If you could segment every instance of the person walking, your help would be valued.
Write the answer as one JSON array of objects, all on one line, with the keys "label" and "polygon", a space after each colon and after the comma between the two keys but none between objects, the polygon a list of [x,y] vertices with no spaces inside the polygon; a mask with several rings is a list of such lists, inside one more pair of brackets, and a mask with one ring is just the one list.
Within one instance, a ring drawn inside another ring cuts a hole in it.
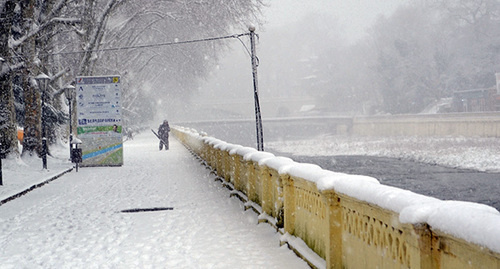
[{"label": "person walking", "polygon": [[158,131],[158,135],[160,139],[159,150],[163,150],[163,146],[165,146],[165,150],[167,150],[169,149],[169,145],[168,140],[170,128],[167,120],[164,120],[162,124],[159,126]]}]

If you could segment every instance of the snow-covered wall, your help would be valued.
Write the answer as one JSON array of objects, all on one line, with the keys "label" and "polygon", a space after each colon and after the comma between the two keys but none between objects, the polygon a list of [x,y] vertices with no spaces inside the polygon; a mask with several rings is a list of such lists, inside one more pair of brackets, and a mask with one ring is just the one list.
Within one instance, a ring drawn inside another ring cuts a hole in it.
[{"label": "snow-covered wall", "polygon": [[456,136],[475,137],[500,137],[500,112],[490,112],[488,113],[431,114],[409,115],[388,115],[364,117],[354,117],[352,125],[352,134],[357,135],[379,136],[383,135],[388,136],[448,136],[452,135]]},{"label": "snow-covered wall", "polygon": [[500,213],[492,207],[474,203],[454,201],[444,201],[381,184],[375,178],[358,175],[351,175],[324,170],[313,164],[297,163],[290,159],[232,144],[200,134],[194,130],[175,127],[172,132],[182,142],[215,169],[218,174],[253,201],[261,206],[263,213],[274,218],[274,222],[285,234],[284,241],[291,242],[290,237],[299,238],[312,250],[323,259],[327,268],[358,268],[378,266],[382,268],[394,267],[423,268],[461,268],[471,266],[475,268],[500,268]]}]

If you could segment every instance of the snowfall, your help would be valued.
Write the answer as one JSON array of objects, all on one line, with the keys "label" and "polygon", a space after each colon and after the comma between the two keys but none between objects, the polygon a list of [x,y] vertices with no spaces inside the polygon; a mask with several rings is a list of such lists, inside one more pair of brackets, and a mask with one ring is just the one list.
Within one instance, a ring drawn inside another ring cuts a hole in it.
[{"label": "snowfall", "polygon": [[[244,210],[244,204],[235,197],[230,198],[230,192],[179,142],[172,138],[169,151],[159,151],[156,137],[151,133],[143,133],[124,143],[124,165],[120,167],[80,168],[78,172],[74,170],[20,197],[0,205],[0,268],[260,268],[310,268],[285,245],[280,247],[280,233],[266,223],[258,224],[258,216],[253,210]],[[20,160],[3,160],[3,184],[0,188],[0,200],[4,199],[53,177],[70,168],[68,160],[69,150],[66,146],[52,147],[52,155],[61,157],[48,158],[48,171],[42,171],[42,164],[39,158],[31,158]],[[156,208],[165,210],[122,213],[127,210]]]},{"label": "snowfall", "polygon": [[[259,215],[253,211],[244,209],[244,204],[238,199],[230,196],[230,190],[222,186],[209,171],[177,140],[171,139],[170,151],[158,151],[157,138],[151,133],[145,132],[124,143],[124,163],[122,167],[81,168],[76,172],[68,161],[69,149],[62,143],[52,147],[47,170],[42,169],[41,160],[36,157],[10,158],[3,161],[3,184],[0,191],[0,268],[310,268],[307,264],[285,246],[279,246],[283,236],[267,223],[258,224]],[[329,180],[317,168],[295,169],[288,166],[287,171],[317,180],[318,187],[324,189],[331,188],[400,213],[400,221],[410,223],[426,222],[436,228],[486,247],[500,253],[500,213],[492,207],[459,201],[443,201],[379,184],[376,179],[352,175],[352,184],[333,179]],[[368,155],[404,158],[456,167],[472,168],[483,171],[500,171],[500,140],[492,138],[430,138],[378,139],[339,137],[319,137],[310,140],[267,142],[267,148],[304,155]],[[28,189],[34,189],[14,199],[8,199]],[[158,209],[154,211],[143,211],[139,209]],[[321,266],[325,261],[314,261]]]}]

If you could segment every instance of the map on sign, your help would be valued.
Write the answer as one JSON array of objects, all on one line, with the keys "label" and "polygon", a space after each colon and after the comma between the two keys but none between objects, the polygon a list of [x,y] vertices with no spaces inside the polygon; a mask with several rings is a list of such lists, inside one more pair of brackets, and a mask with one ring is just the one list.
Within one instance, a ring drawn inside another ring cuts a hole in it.
[{"label": "map on sign", "polygon": [[100,77],[76,77],[76,84],[77,122],[77,137],[82,141],[82,166],[118,166],[123,165],[122,123],[121,112],[121,101],[120,76],[102,76]]}]

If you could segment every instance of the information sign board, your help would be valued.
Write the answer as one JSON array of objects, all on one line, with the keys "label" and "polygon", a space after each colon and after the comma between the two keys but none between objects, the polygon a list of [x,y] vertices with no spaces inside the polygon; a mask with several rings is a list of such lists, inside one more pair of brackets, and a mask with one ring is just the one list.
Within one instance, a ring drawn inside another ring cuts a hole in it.
[{"label": "information sign board", "polygon": [[83,142],[80,146],[82,149],[82,166],[119,166],[123,165],[122,121],[121,114],[121,101],[120,76],[100,76],[96,77],[76,77],[77,126],[77,137]]}]

